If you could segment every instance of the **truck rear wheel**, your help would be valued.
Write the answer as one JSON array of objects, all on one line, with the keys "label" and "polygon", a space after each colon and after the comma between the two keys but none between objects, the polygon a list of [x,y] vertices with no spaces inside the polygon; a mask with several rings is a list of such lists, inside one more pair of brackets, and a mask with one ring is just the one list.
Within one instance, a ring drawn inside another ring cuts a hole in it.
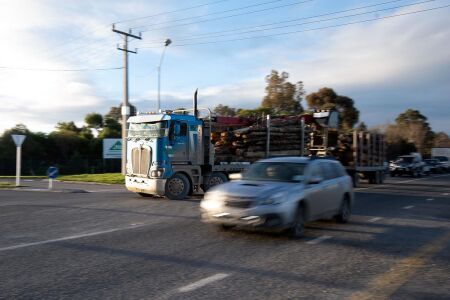
[{"label": "truck rear wheel", "polygon": [[222,184],[228,181],[228,179],[225,174],[218,172],[213,172],[209,177],[207,182],[206,185],[206,190],[210,189],[212,187],[217,185]]},{"label": "truck rear wheel", "polygon": [[186,198],[190,190],[190,183],[188,179],[185,175],[180,173],[176,173],[166,181],[165,190],[165,196],[171,200],[181,200]]}]

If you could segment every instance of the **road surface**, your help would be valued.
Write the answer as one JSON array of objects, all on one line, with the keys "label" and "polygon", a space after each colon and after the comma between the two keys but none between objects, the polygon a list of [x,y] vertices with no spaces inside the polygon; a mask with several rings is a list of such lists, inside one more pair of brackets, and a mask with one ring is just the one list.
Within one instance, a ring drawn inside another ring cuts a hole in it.
[{"label": "road surface", "polygon": [[46,182],[41,180],[24,182],[28,187],[17,190],[0,190],[0,299],[372,299],[450,299],[450,174],[417,179],[392,177],[383,185],[364,185],[356,190],[356,203],[350,224],[339,224],[332,221],[321,221],[308,224],[305,238],[296,241],[279,234],[254,232],[246,230],[219,231],[215,227],[201,223],[199,216],[199,200],[195,198],[182,201],[144,198],[124,190],[123,186],[109,185],[55,183],[55,191],[45,191]]}]

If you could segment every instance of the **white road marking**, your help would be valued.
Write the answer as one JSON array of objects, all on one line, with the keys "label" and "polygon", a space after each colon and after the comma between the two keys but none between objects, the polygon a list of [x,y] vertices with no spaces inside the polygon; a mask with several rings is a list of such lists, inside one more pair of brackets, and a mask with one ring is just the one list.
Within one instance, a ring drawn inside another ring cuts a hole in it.
[{"label": "white road marking", "polygon": [[411,206],[406,206],[402,208],[404,209],[410,209],[414,207],[413,205],[409,205]]},{"label": "white road marking", "polygon": [[427,198],[426,201],[433,201],[435,199],[431,198]]},{"label": "white road marking", "polygon": [[[401,183],[413,182],[414,181],[423,180],[432,178],[436,178],[448,176],[450,175],[448,174],[444,175],[439,175],[428,177],[423,178],[419,178],[408,180],[402,181],[392,182],[392,184]],[[356,191],[372,189],[380,187],[384,187],[387,185],[383,184],[378,184],[380,185],[375,185],[370,187],[358,188],[354,188],[354,191]],[[445,193],[444,195],[449,195],[449,193]]]},{"label": "white road marking", "polygon": [[448,193],[444,193],[441,195],[447,196],[450,194]]},{"label": "white road marking", "polygon": [[134,225],[121,228],[118,228],[101,231],[81,234],[64,237],[60,238],[41,241],[29,243],[25,243],[13,246],[6,247],[0,248],[0,252],[5,251],[13,250],[23,248],[40,245],[48,244],[57,242],[70,240],[93,236],[110,233],[120,231],[137,228],[145,226],[145,224],[141,224],[143,225]]},{"label": "white road marking", "polygon": [[369,218],[368,222],[374,222],[378,221],[382,219],[382,217],[375,217],[370,219]]},{"label": "white road marking", "polygon": [[230,274],[220,273],[219,273],[212,276],[202,279],[198,281],[185,286],[178,289],[178,292],[189,292],[202,287],[206,285],[223,279],[231,275]]},{"label": "white road marking", "polygon": [[317,244],[321,242],[331,238],[331,236],[324,235],[314,239],[307,242],[305,243],[308,244]]}]

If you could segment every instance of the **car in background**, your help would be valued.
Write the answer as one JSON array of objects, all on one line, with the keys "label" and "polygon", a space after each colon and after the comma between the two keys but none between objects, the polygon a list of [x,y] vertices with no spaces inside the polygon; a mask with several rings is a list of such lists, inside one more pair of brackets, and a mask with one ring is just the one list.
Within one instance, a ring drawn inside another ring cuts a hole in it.
[{"label": "car in background", "polygon": [[315,159],[303,157],[281,157],[261,160],[253,164],[243,174],[234,174],[237,179],[214,187],[206,193],[200,205],[202,220],[207,223],[213,223],[224,229],[228,229],[237,226],[249,226],[255,228],[266,229],[287,230],[292,237],[301,237],[304,233],[305,223],[313,220],[336,217],[338,221],[345,223],[349,221],[354,200],[353,185],[351,177],[347,174],[343,166],[338,161],[329,159]]},{"label": "car in background", "polygon": [[390,165],[390,173],[391,177],[398,175],[400,176],[405,175],[409,175],[413,177],[417,177],[421,176],[424,172],[424,163],[420,154],[416,153],[411,153],[410,155],[406,155],[400,156],[394,161]]},{"label": "car in background", "polygon": [[444,156],[434,156],[431,158],[436,159],[440,162],[439,163],[443,170],[443,172],[449,172],[450,170],[450,161],[448,157]]},{"label": "car in background", "polygon": [[445,167],[443,166],[442,165],[438,159],[425,159],[424,161],[429,173],[441,173],[445,172]]}]

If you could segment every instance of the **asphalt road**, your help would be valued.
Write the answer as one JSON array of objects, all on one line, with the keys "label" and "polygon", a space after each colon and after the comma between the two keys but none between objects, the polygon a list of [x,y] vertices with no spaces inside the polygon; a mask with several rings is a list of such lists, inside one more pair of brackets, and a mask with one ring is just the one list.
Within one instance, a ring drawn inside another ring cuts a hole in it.
[{"label": "asphalt road", "polygon": [[179,201],[143,198],[128,192],[116,185],[55,184],[55,191],[45,191],[46,182],[38,181],[24,182],[28,187],[17,190],[0,190],[0,299],[311,299],[450,299],[450,174],[417,179],[403,178],[390,179],[383,185],[366,185],[356,190],[356,201],[352,223],[340,224],[330,221],[309,223],[306,238],[294,241],[283,235],[240,230],[225,232],[199,222],[198,199]]}]

